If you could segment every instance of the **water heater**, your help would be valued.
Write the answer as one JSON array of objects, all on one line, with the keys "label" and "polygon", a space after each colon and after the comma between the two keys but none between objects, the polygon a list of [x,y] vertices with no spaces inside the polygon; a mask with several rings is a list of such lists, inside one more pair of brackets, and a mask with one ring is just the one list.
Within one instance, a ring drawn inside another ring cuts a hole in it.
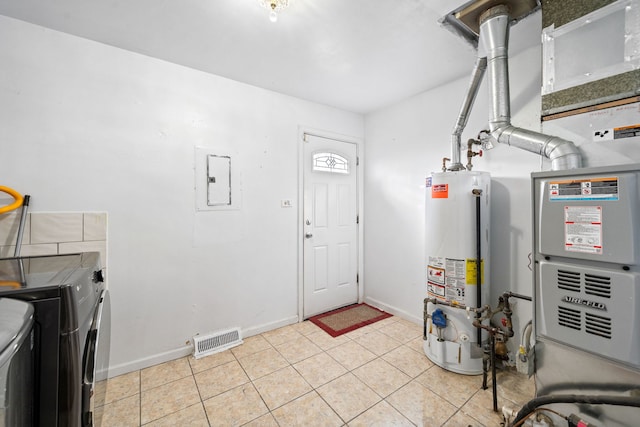
[{"label": "water heater", "polygon": [[[470,307],[474,308],[489,303],[489,267],[490,173],[463,170],[432,173],[426,180],[425,234],[426,253],[426,275],[427,297],[436,303],[429,302],[426,307],[426,314],[424,350],[427,357],[434,363],[445,369],[462,374],[474,375],[482,373],[482,351],[479,345],[484,338],[472,324],[474,314],[464,309]],[[477,276],[478,248],[480,252],[480,281]]]}]

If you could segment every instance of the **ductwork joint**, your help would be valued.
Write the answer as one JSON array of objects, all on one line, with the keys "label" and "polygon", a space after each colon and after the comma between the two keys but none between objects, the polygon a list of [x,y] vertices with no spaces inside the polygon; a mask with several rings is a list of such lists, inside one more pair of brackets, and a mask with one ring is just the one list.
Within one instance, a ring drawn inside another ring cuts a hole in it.
[{"label": "ductwork joint", "polygon": [[489,121],[490,139],[500,143],[504,143],[538,154],[543,155],[551,160],[553,170],[580,168],[582,163],[581,156],[578,149],[572,142],[553,136],[534,131],[512,126],[511,121],[508,64],[508,44],[510,20],[508,7],[500,5],[492,8],[483,13],[480,18],[480,41],[486,52],[487,60],[487,73],[489,82],[491,104]]}]

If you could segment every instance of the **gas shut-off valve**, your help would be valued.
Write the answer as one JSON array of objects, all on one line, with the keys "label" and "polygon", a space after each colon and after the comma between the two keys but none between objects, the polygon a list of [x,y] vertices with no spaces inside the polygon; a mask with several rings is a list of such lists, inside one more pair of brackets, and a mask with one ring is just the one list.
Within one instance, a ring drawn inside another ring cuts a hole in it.
[{"label": "gas shut-off valve", "polygon": [[446,328],[447,321],[445,315],[441,309],[437,309],[432,312],[431,317],[432,323],[437,329],[437,340],[441,342],[444,341],[444,328]]},{"label": "gas shut-off valve", "polygon": [[473,166],[472,163],[472,158],[476,156],[482,157],[483,156],[483,152],[481,149],[477,151],[473,151],[473,146],[476,145],[478,146],[482,144],[479,140],[469,139],[467,143],[467,160],[466,169],[470,171],[471,171]]}]

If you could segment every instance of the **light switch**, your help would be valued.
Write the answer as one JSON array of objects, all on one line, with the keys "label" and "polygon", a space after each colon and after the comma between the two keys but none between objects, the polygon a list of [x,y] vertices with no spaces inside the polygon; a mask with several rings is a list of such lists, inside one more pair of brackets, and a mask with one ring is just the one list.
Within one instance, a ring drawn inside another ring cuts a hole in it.
[{"label": "light switch", "polygon": [[231,172],[231,156],[207,155],[207,206],[230,206],[232,203]]}]

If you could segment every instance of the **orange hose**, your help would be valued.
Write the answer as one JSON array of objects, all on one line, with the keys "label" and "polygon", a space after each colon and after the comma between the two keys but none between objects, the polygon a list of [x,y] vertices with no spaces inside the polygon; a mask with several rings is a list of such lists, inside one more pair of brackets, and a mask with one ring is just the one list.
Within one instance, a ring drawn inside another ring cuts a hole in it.
[{"label": "orange hose", "polygon": [[18,289],[20,289],[22,286],[20,282],[12,281],[0,281],[0,287],[4,287],[4,286],[13,288]]},{"label": "orange hose", "polygon": [[0,186],[0,191],[8,194],[14,198],[14,202],[6,206],[0,207],[0,214],[4,213],[9,212],[18,208],[23,205],[23,196],[16,191],[8,187]]}]

